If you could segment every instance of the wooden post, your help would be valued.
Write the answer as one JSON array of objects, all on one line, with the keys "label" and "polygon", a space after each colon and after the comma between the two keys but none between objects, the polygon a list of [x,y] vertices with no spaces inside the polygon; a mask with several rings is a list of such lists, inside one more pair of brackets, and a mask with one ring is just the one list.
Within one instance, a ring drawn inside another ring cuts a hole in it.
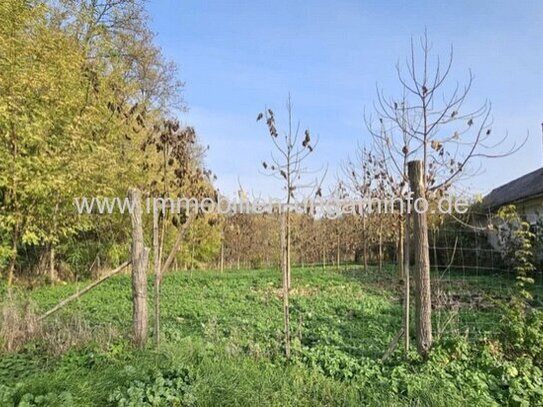
[{"label": "wooden post", "polygon": [[161,271],[161,264],[159,244],[159,227],[158,212],[155,207],[153,210],[153,260],[154,282],[154,337],[156,345],[158,346],[160,342],[160,293]]},{"label": "wooden post", "polygon": [[415,269],[415,300],[416,328],[417,348],[418,352],[423,356],[427,355],[432,345],[431,301],[429,248],[428,239],[427,215],[423,210],[426,197],[424,179],[423,165],[421,161],[412,161],[408,163],[408,173],[411,190],[413,193],[413,208],[412,212],[413,222],[413,238]]},{"label": "wooden post", "polygon": [[390,357],[396,348],[399,342],[399,341],[404,334],[404,332],[403,327],[395,336],[386,351],[381,360],[384,362]]},{"label": "wooden post", "polygon": [[59,310],[68,304],[79,298],[92,289],[111,277],[118,273],[130,264],[130,262],[125,262],[115,269],[106,274],[86,287],[63,300],[55,306],[46,312],[38,318],[38,321],[41,321]]},{"label": "wooden post", "polygon": [[133,332],[135,345],[141,347],[145,345],[147,337],[148,321],[147,298],[147,278],[146,273],[148,258],[148,248],[144,247],[143,235],[141,197],[141,193],[138,189],[132,188],[127,192],[131,203],[132,241],[131,259],[132,267],[132,287],[133,309]]}]

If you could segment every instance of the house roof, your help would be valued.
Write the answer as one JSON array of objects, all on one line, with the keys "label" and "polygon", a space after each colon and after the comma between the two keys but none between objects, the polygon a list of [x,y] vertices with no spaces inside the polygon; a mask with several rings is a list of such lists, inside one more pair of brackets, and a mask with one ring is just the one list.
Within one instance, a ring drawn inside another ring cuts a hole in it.
[{"label": "house roof", "polygon": [[483,199],[483,205],[490,209],[495,209],[506,204],[522,202],[528,199],[543,195],[543,167],[494,189],[487,195]]}]

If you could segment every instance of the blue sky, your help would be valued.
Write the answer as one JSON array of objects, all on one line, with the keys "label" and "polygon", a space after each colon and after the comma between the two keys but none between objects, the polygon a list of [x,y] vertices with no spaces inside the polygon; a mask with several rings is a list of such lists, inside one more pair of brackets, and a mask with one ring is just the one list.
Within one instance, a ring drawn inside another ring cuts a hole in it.
[{"label": "blue sky", "polygon": [[217,187],[230,196],[238,187],[238,181],[252,193],[275,194],[279,191],[277,181],[260,173],[261,161],[268,158],[272,147],[262,123],[255,123],[256,114],[266,106],[273,108],[280,119],[285,113],[284,105],[289,91],[292,96],[296,116],[302,125],[319,136],[319,145],[308,165],[313,168],[328,165],[328,180],[333,182],[342,163],[358,144],[369,144],[371,140],[363,122],[363,111],[371,111],[376,95],[376,84],[389,96],[401,95],[401,90],[395,76],[395,64],[408,56],[410,38],[421,36],[427,28],[436,54],[447,55],[450,45],[454,46],[455,59],[451,77],[453,83],[466,81],[470,68],[476,78],[467,105],[474,107],[489,99],[493,107],[493,134],[497,137],[509,134],[510,143],[530,135],[526,146],[513,156],[484,162],[482,174],[465,184],[471,191],[485,193],[494,187],[543,165],[541,127],[543,113],[543,1],[502,1],[498,0],[456,1],[298,1],[157,0],[149,2],[148,8],[156,38],[166,57],[177,63],[180,77],[186,83],[185,96],[189,111],[180,116],[183,122],[195,126],[203,144],[211,146],[205,162],[218,176]]}]

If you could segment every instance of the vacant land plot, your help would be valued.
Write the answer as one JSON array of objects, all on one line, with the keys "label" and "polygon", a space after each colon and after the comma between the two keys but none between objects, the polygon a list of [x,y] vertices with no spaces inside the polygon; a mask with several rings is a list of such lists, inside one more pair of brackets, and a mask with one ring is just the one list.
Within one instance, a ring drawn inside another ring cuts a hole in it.
[{"label": "vacant land plot", "polygon": [[[493,335],[502,316],[491,299],[498,294],[507,296],[507,281],[496,284],[496,276],[478,276],[477,281],[468,280],[460,273],[451,273],[436,285],[435,308],[436,325],[441,337],[429,361],[422,364],[415,352],[405,355],[401,347],[384,363],[381,358],[402,325],[401,293],[392,268],[384,275],[352,268],[339,272],[317,268],[294,269],[291,294],[292,360],[286,361],[282,355],[282,309],[279,271],[275,270],[250,270],[224,272],[183,272],[167,274],[163,285],[162,304],[163,339],[159,348],[133,351],[129,343],[131,308],[130,276],[124,275],[113,278],[51,317],[32,340],[18,350],[0,357],[0,405],[133,405],[396,405],[463,405],[471,400],[476,405],[495,405],[512,403],[519,392],[527,391],[526,400],[541,400],[543,389],[542,373],[534,366],[525,367],[521,376],[515,363],[502,360],[498,353],[493,353]],[[45,311],[85,284],[70,284],[54,287],[43,287],[20,296],[33,299],[31,304],[20,303],[15,306],[30,314]]]}]

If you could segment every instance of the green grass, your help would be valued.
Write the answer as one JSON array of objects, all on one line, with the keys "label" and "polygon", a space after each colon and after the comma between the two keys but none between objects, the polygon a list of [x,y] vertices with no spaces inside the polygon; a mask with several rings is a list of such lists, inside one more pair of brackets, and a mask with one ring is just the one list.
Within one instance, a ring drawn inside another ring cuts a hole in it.
[{"label": "green grass", "polygon": [[[75,320],[85,321],[87,331],[91,333],[86,343],[77,343],[72,347],[62,341],[62,335],[56,335],[55,343],[70,350],[56,352],[40,340],[34,341],[17,353],[0,356],[0,405],[135,405],[196,405],[200,406],[289,405],[429,405],[498,405],[510,402],[511,396],[506,371],[511,365],[497,357],[487,355],[485,349],[473,341],[470,347],[462,341],[443,339],[429,361],[424,363],[411,351],[406,357],[400,349],[384,364],[380,359],[401,326],[402,312],[394,270],[388,269],[384,275],[351,268],[341,273],[315,268],[293,270],[291,302],[291,329],[293,340],[293,355],[290,361],[284,360],[282,342],[282,303],[280,295],[280,274],[275,270],[246,270],[221,273],[209,271],[171,273],[165,276],[162,288],[161,309],[163,339],[160,348],[154,349],[151,339],[147,349],[134,351],[129,344],[131,309],[130,276],[124,275],[114,277],[56,314],[49,323],[52,329],[59,329]],[[479,327],[495,324],[500,315],[493,309],[464,308],[446,332],[463,332],[469,326],[473,336]],[[39,288],[19,295],[30,298],[40,313],[85,285],[81,283]],[[457,286],[469,291],[471,282],[457,281]],[[448,311],[435,312],[434,318],[446,319]],[[479,281],[476,288],[485,292],[485,281]],[[111,328],[112,336],[103,335],[104,328]],[[488,288],[496,282],[489,276]],[[143,397],[151,404],[142,404]]]}]

